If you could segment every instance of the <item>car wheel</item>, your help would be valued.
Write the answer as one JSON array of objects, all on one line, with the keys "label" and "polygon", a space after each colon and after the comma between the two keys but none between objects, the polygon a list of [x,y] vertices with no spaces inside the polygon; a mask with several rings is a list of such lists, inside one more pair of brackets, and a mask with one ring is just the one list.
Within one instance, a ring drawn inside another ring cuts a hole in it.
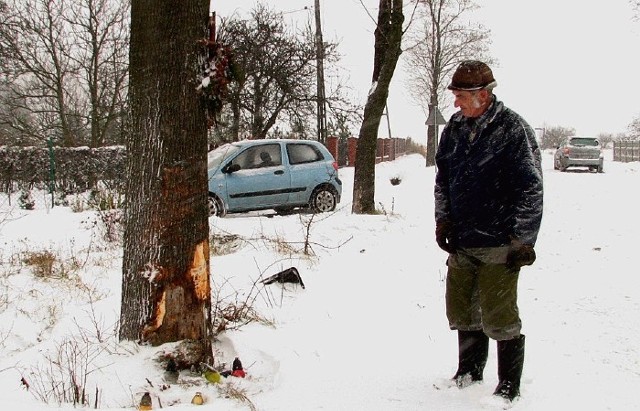
[{"label": "car wheel", "polygon": [[322,212],[329,212],[334,210],[336,206],[337,202],[337,196],[334,189],[329,186],[320,186],[315,189],[312,194],[310,200],[310,207],[313,212],[321,213]]},{"label": "car wheel", "polygon": [[222,217],[226,214],[224,206],[221,200],[217,196],[213,195],[209,195],[208,202],[209,216],[215,216]]},{"label": "car wheel", "polygon": [[603,166],[602,164],[598,166],[597,169],[597,173],[603,173]]}]

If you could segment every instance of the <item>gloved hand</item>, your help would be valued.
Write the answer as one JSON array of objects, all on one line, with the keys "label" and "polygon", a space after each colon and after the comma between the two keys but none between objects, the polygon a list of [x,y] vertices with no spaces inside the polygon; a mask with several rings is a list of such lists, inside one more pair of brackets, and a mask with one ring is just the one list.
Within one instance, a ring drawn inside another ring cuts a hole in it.
[{"label": "gloved hand", "polygon": [[451,254],[455,253],[455,247],[452,243],[452,223],[448,220],[442,220],[437,222],[436,223],[436,229],[435,231],[436,241],[439,247],[443,250]]},{"label": "gloved hand", "polygon": [[524,244],[517,240],[512,240],[511,243],[510,249],[507,255],[506,263],[510,268],[518,269],[526,265],[532,265],[536,258],[536,254],[534,248],[531,244]]}]

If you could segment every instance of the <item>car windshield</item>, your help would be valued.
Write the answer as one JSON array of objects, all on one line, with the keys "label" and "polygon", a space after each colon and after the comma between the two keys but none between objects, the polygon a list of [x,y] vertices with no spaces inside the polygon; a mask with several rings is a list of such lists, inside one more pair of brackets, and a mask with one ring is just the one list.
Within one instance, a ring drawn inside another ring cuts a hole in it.
[{"label": "car windshield", "polygon": [[232,144],[224,144],[208,153],[208,169],[218,168],[222,163],[225,159],[233,155],[238,152],[241,148],[240,146]]},{"label": "car windshield", "polygon": [[570,144],[576,146],[598,146],[599,144],[598,140],[593,138],[573,138],[570,140]]}]

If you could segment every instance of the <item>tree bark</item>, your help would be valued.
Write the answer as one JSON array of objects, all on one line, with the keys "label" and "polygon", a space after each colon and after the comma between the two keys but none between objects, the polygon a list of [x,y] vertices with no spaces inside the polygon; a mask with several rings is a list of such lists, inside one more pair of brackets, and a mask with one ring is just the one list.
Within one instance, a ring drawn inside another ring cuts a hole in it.
[{"label": "tree bark", "polygon": [[207,126],[205,112],[195,92],[206,52],[196,42],[207,37],[206,28],[209,0],[185,0],[178,2],[163,0],[132,0],[131,16],[130,79],[131,132],[127,142],[128,150],[127,203],[125,211],[125,224],[120,339],[146,342],[156,345],[186,339],[198,341],[205,347],[204,362],[212,359],[211,341],[212,337],[207,198],[206,184]]},{"label": "tree bark", "polygon": [[363,120],[359,133],[355,164],[352,212],[359,214],[370,214],[375,212],[375,171],[378,130],[388,95],[390,83],[398,60],[401,53],[402,27],[404,20],[401,0],[380,0],[377,28],[375,32],[375,43],[374,64],[372,84],[365,106]]}]

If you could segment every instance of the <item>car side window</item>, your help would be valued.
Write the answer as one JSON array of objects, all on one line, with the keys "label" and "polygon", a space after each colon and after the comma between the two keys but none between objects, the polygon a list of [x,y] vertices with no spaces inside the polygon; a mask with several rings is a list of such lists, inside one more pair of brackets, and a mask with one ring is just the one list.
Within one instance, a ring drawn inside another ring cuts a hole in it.
[{"label": "car side window", "polygon": [[279,144],[266,144],[249,148],[240,154],[233,160],[233,164],[238,164],[243,169],[253,169],[267,167],[278,166],[282,164],[281,152]]},{"label": "car side window", "polygon": [[295,164],[309,163],[323,160],[324,158],[323,154],[315,147],[309,144],[299,143],[293,143],[286,146],[290,164],[294,165]]}]

